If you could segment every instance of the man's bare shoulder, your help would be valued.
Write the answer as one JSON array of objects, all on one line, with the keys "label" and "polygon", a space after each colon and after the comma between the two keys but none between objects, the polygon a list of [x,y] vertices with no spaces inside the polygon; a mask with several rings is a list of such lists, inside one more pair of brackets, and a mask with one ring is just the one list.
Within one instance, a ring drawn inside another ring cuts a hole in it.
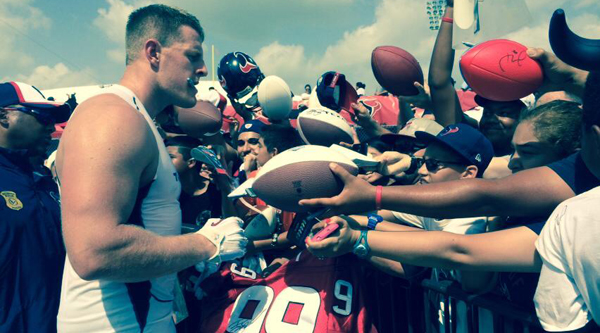
[{"label": "man's bare shoulder", "polygon": [[87,163],[84,157],[88,156],[94,160],[100,159],[117,163],[128,161],[136,161],[142,164],[149,164],[158,153],[153,134],[147,121],[141,113],[121,98],[113,94],[103,94],[91,98],[80,104],[69,121],[61,138],[56,161],[58,169],[62,169],[63,162],[77,161],[78,165]]}]

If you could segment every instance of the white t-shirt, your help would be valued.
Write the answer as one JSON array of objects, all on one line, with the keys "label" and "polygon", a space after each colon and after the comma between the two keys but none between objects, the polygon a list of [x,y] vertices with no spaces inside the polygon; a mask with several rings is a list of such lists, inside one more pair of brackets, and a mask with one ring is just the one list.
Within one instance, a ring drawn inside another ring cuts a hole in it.
[{"label": "white t-shirt", "polygon": [[450,219],[438,219],[413,215],[399,212],[391,212],[397,220],[403,223],[429,231],[444,231],[459,234],[471,234],[482,233],[486,231],[487,223],[487,217],[474,217]]},{"label": "white t-shirt", "polygon": [[[400,222],[426,230],[431,231],[444,231],[459,234],[473,234],[485,232],[487,227],[487,217],[479,217],[448,219],[438,219],[397,212],[392,212],[395,218]],[[459,301],[457,303],[456,317],[457,325],[456,332],[467,332],[466,323],[467,313],[466,306],[463,302]],[[453,270],[444,270],[433,268],[431,279],[437,281],[450,279],[460,281],[460,276],[459,271]],[[444,332],[448,331],[444,326],[445,307],[447,306],[445,300],[439,298],[438,295],[431,295],[431,301],[438,304],[438,309],[439,332]],[[451,307],[450,312],[454,311]]]},{"label": "white t-shirt", "polygon": [[573,330],[584,327],[593,317],[596,323],[600,323],[600,186],[561,203],[554,211],[542,230],[535,246],[543,261],[543,265],[537,289],[534,298],[537,315],[544,329],[548,331],[558,331]]}]

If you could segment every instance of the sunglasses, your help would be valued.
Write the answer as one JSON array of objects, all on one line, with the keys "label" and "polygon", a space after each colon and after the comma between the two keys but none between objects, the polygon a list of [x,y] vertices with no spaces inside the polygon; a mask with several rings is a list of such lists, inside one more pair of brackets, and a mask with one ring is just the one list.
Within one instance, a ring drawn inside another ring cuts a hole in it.
[{"label": "sunglasses", "polygon": [[244,146],[246,143],[246,142],[251,145],[258,145],[259,143],[259,139],[257,138],[250,138],[246,141],[242,140],[237,140],[237,146],[240,147]]},{"label": "sunglasses", "polygon": [[428,172],[435,172],[443,168],[447,167],[447,165],[467,165],[463,162],[447,161],[443,161],[435,159],[427,158],[428,159],[421,158],[417,158],[413,157],[411,161],[411,165],[410,170],[415,166],[417,170],[424,164]]},{"label": "sunglasses", "polygon": [[32,116],[41,124],[45,126],[48,125],[53,125],[57,122],[56,121],[53,117],[47,114],[41,112],[37,110],[18,106],[16,107],[7,107],[3,108],[6,110],[13,111],[19,111],[28,114]]}]

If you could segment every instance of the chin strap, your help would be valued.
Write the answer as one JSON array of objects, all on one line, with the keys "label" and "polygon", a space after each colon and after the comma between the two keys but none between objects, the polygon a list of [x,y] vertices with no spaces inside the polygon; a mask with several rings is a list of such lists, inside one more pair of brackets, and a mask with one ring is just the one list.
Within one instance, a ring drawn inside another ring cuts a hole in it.
[{"label": "chin strap", "polygon": [[551,18],[549,30],[549,40],[553,51],[561,60],[570,65],[581,69],[591,71],[600,70],[600,39],[587,39],[579,36],[570,30],[566,22],[565,12],[561,9],[557,9]]}]

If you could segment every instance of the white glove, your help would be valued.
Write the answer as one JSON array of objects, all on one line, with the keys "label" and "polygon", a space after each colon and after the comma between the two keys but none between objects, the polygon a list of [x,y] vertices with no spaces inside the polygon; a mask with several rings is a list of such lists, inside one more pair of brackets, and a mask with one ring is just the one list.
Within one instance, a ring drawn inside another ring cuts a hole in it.
[{"label": "white glove", "polygon": [[216,251],[208,260],[207,265],[218,267],[221,262],[230,260],[241,257],[246,253],[246,246],[248,241],[244,234],[243,225],[243,221],[237,217],[230,217],[225,219],[217,219],[213,218],[208,220],[202,228],[195,233],[202,235],[215,245]]}]

